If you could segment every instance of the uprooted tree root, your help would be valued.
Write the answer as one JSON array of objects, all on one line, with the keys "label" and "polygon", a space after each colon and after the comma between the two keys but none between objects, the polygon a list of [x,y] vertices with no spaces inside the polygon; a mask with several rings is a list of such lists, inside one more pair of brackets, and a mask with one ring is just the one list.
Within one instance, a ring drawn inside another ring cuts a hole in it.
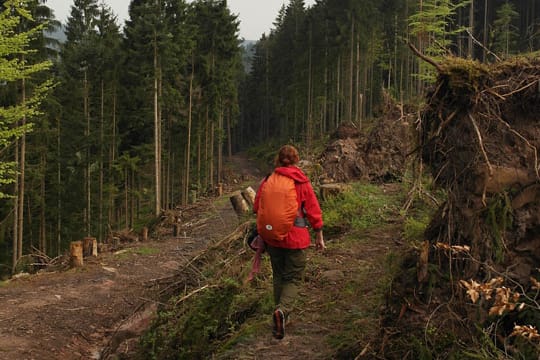
[{"label": "uprooted tree root", "polygon": [[[432,354],[466,353],[465,348],[471,344],[481,345],[483,355],[493,356],[502,353],[510,357],[519,354],[528,354],[540,350],[537,337],[524,338],[517,329],[538,329],[540,325],[537,282],[539,278],[540,248],[540,186],[538,151],[540,140],[540,59],[518,58],[489,66],[457,58],[439,64],[439,76],[422,114],[420,131],[422,160],[429,168],[436,184],[445,189],[448,196],[426,229],[424,247],[403,266],[408,269],[396,283],[392,296],[402,300],[393,305],[400,334],[406,326],[402,322],[422,324],[425,336],[420,336],[416,356],[423,351]],[[474,298],[473,284],[490,284],[491,279],[500,277],[505,281],[491,292]],[[430,343],[435,335],[439,337],[439,344]]]}]

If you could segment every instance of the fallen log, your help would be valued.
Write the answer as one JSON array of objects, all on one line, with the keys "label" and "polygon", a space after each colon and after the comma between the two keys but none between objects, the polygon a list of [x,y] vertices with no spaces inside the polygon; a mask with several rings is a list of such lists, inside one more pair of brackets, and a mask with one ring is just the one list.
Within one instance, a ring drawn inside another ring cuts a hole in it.
[{"label": "fallen log", "polygon": [[241,215],[245,214],[249,212],[250,208],[247,201],[245,200],[240,191],[236,191],[230,198],[230,200],[234,210],[237,214],[237,215]]},{"label": "fallen log", "polygon": [[252,187],[248,186],[247,188],[242,191],[241,190],[241,194],[246,201],[249,207],[249,208],[253,208],[253,207],[255,200],[256,193],[253,189]]}]

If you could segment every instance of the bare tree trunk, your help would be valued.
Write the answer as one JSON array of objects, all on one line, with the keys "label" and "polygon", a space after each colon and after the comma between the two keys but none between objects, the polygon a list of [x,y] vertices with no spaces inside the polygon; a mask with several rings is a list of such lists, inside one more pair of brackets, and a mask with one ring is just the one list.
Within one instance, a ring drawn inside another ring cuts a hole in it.
[{"label": "bare tree trunk", "polygon": [[90,125],[89,102],[89,89],[87,75],[87,68],[84,71],[83,89],[84,89],[83,107],[84,115],[86,120],[86,124],[85,135],[87,146],[86,154],[85,175],[86,208],[85,209],[85,228],[87,236],[90,236],[91,232],[91,192],[90,169]]},{"label": "bare tree trunk", "polygon": [[61,145],[60,116],[57,119],[57,184],[58,188],[57,195],[57,217],[56,232],[57,252],[57,256],[61,256],[61,238],[62,222],[61,218],[62,214],[62,201],[61,194],[62,190],[60,185],[62,180],[61,175],[60,153],[61,149]]},{"label": "bare tree trunk", "polygon": [[201,139],[201,132],[200,125],[198,126],[197,137],[197,186],[201,186],[202,181],[201,176],[201,157],[202,151],[201,146],[202,148]]},{"label": "bare tree trunk", "polygon": [[218,146],[217,153],[217,165],[216,180],[219,184],[222,180],[223,164],[223,137],[220,135],[224,127],[223,125],[224,109],[223,103],[223,99],[220,99],[220,109],[218,117],[218,127],[219,135],[217,141],[217,148]]},{"label": "bare tree trunk", "polygon": [[486,48],[489,46],[488,41],[488,0],[484,0],[484,12],[483,33],[483,45],[484,45],[482,49],[483,55],[482,60],[483,58],[483,62],[487,62],[487,55]]},{"label": "bare tree trunk", "polygon": [[325,31],[325,44],[324,67],[324,97],[322,109],[322,116],[320,132],[323,134],[328,130],[328,118],[327,114],[328,108],[328,82],[329,82],[328,78],[329,74],[328,63],[328,38],[327,31]]},{"label": "bare tree trunk", "polygon": [[311,48],[312,40],[312,32],[310,27],[308,50],[308,76],[307,99],[307,116],[306,120],[307,124],[306,123],[307,135],[307,146],[309,150],[312,146],[313,130],[312,107],[312,83],[311,85],[312,79],[312,46]]},{"label": "bare tree trunk", "polygon": [[[16,175],[14,185],[14,194],[13,199],[14,203],[13,210],[14,215],[13,218],[13,238],[12,245],[13,249],[12,262],[12,272],[15,273],[16,264],[21,255],[19,251],[18,243],[19,237],[18,233],[19,227],[18,228],[19,210],[19,177],[20,176]],[[15,163],[18,164],[19,160],[19,142],[17,139],[15,142]]]},{"label": "bare tree trunk", "polygon": [[154,31],[154,153],[155,169],[154,167],[155,175],[155,206],[154,213],[157,217],[161,211],[161,178],[160,153],[159,149],[160,145],[160,137],[159,139],[160,131],[160,126],[158,106],[158,92],[159,88],[158,71],[158,54],[156,33]]},{"label": "bare tree trunk", "polygon": [[356,49],[356,72],[355,76],[356,82],[356,106],[355,119],[354,123],[358,123],[358,127],[360,130],[362,125],[361,112],[361,102],[360,79],[360,67],[361,63],[360,58],[360,40],[359,38],[360,34],[357,34]]},{"label": "bare tree trunk", "polygon": [[40,157],[40,161],[41,165],[40,167],[40,171],[42,175],[40,181],[40,220],[39,243],[39,248],[43,253],[47,254],[46,226],[45,207],[46,206],[45,201],[46,196],[45,187],[46,160],[46,154],[42,153]]},{"label": "bare tree trunk", "polygon": [[[116,160],[116,103],[117,99],[116,88],[115,84],[113,91],[113,102],[112,125],[112,134],[111,145],[109,151],[109,173],[111,177],[110,181],[114,184],[113,166]],[[114,194],[110,190],[109,195],[108,223],[111,224],[115,222],[114,215]]]},{"label": "bare tree trunk", "polygon": [[125,189],[124,198],[125,218],[125,226],[128,230],[130,226],[129,221],[129,171],[127,167],[126,167],[124,171],[124,183]]},{"label": "bare tree trunk", "polygon": [[100,116],[100,158],[99,162],[100,166],[99,175],[99,204],[98,235],[98,239],[101,243],[103,228],[103,211],[104,189],[104,103],[105,95],[104,86],[104,82],[105,81],[101,80],[101,93]]},{"label": "bare tree trunk", "polygon": [[[17,223],[18,231],[17,230],[18,239],[17,237],[18,258],[22,257],[24,226],[24,209],[25,191],[25,187],[26,143],[26,131],[24,131],[20,139],[19,171],[19,179],[18,204]],[[24,77],[22,80],[22,105],[25,106],[26,102],[26,83]],[[26,125],[26,116],[23,116],[21,124],[24,128]]]},{"label": "bare tree trunk", "polygon": [[336,95],[335,116],[335,124],[334,128],[338,128],[336,127],[341,123],[340,112],[340,87],[341,71],[340,73],[341,67],[341,56],[338,56],[337,64],[337,68],[336,73],[337,71],[336,82]]},{"label": "bare tree trunk", "polygon": [[190,78],[189,83],[189,92],[188,115],[188,132],[187,136],[186,161],[185,181],[184,194],[187,196],[189,189],[190,184],[190,180],[191,146],[191,137],[192,117],[193,95],[194,66],[194,58],[192,53],[192,62]]},{"label": "bare tree trunk", "polygon": [[473,49],[473,44],[474,24],[474,0],[471,0],[470,5],[469,20],[469,24],[470,32],[468,40],[468,55],[469,59],[472,59],[474,54]]},{"label": "bare tree trunk", "polygon": [[228,155],[229,161],[232,160],[232,143],[231,124],[231,116],[232,118],[230,106],[227,108],[226,117],[226,123],[227,133],[228,145],[227,147],[228,151]]},{"label": "bare tree trunk", "polygon": [[354,67],[354,42],[355,20],[353,15],[352,20],[351,28],[350,47],[349,70],[349,93],[347,119],[348,123],[353,121],[352,115],[353,103],[353,83],[354,77],[353,79]]},{"label": "bare tree trunk", "polygon": [[210,128],[210,148],[209,157],[210,155],[209,164],[209,184],[211,188],[213,188],[214,182],[214,168],[215,164],[214,163],[215,141],[215,123],[211,121]]}]

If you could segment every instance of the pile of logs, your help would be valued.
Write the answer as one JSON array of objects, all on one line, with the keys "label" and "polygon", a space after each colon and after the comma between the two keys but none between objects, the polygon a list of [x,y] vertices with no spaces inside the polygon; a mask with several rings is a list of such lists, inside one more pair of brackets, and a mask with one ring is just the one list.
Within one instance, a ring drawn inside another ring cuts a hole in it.
[{"label": "pile of logs", "polygon": [[248,186],[247,188],[241,191],[237,191],[231,195],[230,200],[234,210],[239,216],[242,215],[247,214],[252,211],[256,193],[255,192],[252,187]]}]

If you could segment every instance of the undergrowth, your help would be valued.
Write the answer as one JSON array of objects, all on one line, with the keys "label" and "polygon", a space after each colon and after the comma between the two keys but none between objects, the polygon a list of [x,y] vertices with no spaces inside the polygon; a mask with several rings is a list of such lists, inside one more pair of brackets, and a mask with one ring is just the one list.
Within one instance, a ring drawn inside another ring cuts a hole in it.
[{"label": "undergrowth", "polygon": [[331,235],[349,232],[355,234],[379,227],[396,218],[399,208],[403,201],[403,194],[399,192],[387,193],[383,187],[372,184],[360,183],[353,183],[351,190],[346,190],[337,196],[333,197],[322,203],[325,225],[325,232]]},{"label": "undergrowth", "polygon": [[[322,203],[327,249],[323,255],[308,249],[308,260],[298,314],[292,319],[297,321],[296,334],[312,341],[315,349],[309,358],[326,359],[353,359],[363,351],[374,354],[376,339],[380,336],[379,311],[384,306],[388,292],[402,255],[397,248],[403,232],[404,219],[399,211],[404,199],[404,192],[400,184],[375,185],[356,183],[347,191]],[[245,281],[250,269],[253,252],[244,245],[249,226],[248,222],[239,226],[237,232],[213,245],[185,269],[191,281],[176,278],[178,291],[159,312],[159,317],[141,340],[141,359],[226,359],[253,358],[256,354],[251,352],[257,342],[271,338],[271,326],[270,315],[273,308],[271,272],[268,255],[263,256],[260,274],[250,283]],[[321,328],[309,324],[324,324]],[[191,278],[198,273],[198,279]]]}]

